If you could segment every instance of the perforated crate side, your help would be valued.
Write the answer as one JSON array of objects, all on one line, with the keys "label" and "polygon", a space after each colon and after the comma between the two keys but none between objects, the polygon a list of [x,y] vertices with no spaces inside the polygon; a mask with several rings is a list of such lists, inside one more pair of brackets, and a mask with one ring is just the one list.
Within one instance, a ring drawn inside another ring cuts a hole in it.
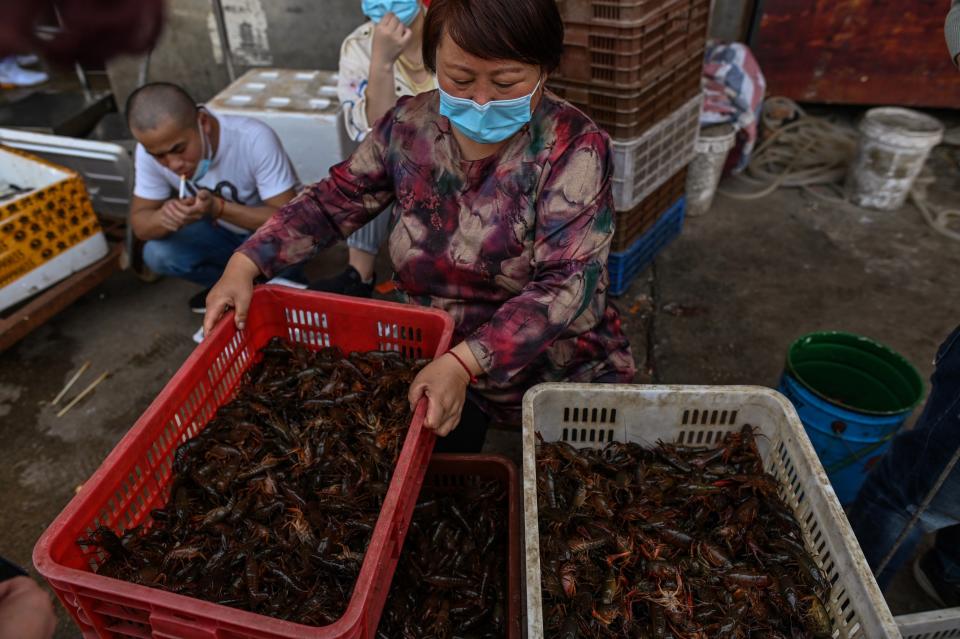
[{"label": "perforated crate side", "polygon": [[639,237],[631,247],[621,253],[611,253],[608,259],[608,268],[609,280],[608,295],[619,296],[627,291],[634,278],[653,262],[659,252],[681,234],[685,216],[685,198],[681,198],[658,218],[651,228]]},{"label": "perforated crate side", "polygon": [[781,497],[791,507],[802,529],[806,544],[833,584],[827,606],[836,639],[900,638],[898,629],[863,556],[828,479],[793,408],[784,397],[769,388],[741,386],[642,386],[603,384],[550,384],[538,385],[526,393],[523,402],[523,469],[528,639],[544,638],[540,567],[536,485],[536,432],[546,441],[564,440],[577,447],[600,447],[613,440],[652,446],[659,440],[706,446],[717,445],[726,433],[736,431],[747,424],[759,429],[758,446],[765,468],[779,480]]},{"label": "perforated crate side", "polygon": [[955,607],[904,615],[898,615],[895,619],[903,639],[947,639],[960,638],[960,607]]},{"label": "perforated crate side", "polygon": [[500,455],[468,454],[445,454],[439,453],[432,456],[423,483],[423,491],[432,490],[437,493],[448,494],[492,480],[496,481],[504,488],[507,495],[506,514],[506,523],[508,530],[508,572],[507,613],[504,619],[508,625],[505,639],[520,639],[523,635],[521,620],[522,616],[522,586],[524,570],[521,560],[522,530],[522,516],[520,502],[520,483],[519,474],[512,460]]},{"label": "perforated crate side", "polygon": [[615,140],[611,142],[614,159],[614,175],[612,179],[612,190],[616,210],[626,210],[635,206],[693,159],[698,135],[702,94],[699,94],[637,139],[626,142]]},{"label": "perforated crate side", "polygon": [[683,197],[686,189],[687,168],[684,167],[632,209],[627,211],[616,211],[615,216],[615,230],[611,245],[611,253],[626,251],[639,237],[645,233],[664,215],[670,210],[671,206]]}]

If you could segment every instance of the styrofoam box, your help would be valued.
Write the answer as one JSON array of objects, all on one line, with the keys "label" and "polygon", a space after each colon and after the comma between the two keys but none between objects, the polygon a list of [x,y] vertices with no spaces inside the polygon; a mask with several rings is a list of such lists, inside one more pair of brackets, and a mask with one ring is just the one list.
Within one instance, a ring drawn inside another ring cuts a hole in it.
[{"label": "styrofoam box", "polygon": [[693,159],[700,126],[699,122],[703,95],[699,94],[638,138],[628,141],[611,140],[614,162],[614,172],[612,180],[612,188],[615,210],[626,211],[633,208]]},{"label": "styrofoam box", "polygon": [[766,470],[779,480],[781,495],[800,523],[808,549],[827,574],[832,585],[827,606],[836,639],[876,639],[901,636],[825,473],[791,403],[772,389],[746,386],[651,386],[549,383],[536,386],[526,393],[523,402],[523,470],[527,620],[527,639],[544,638],[540,569],[535,448],[537,431],[546,442],[563,440],[577,447],[601,448],[611,441],[633,442],[652,447],[659,440],[694,446],[719,445],[725,434],[750,424],[763,435],[756,439]]},{"label": "styrofoam box", "polygon": [[905,615],[898,615],[895,619],[903,639],[947,639],[960,637],[960,607],[955,607],[939,610],[928,611]]},{"label": "styrofoam box", "polygon": [[17,129],[0,128],[0,144],[25,151],[56,164],[77,172],[83,179],[94,209],[98,214],[125,221],[129,214],[133,184],[133,163],[128,152],[122,146],[112,143],[25,131]]},{"label": "styrofoam box", "polygon": [[106,256],[108,247],[82,181],[78,174],[20,151],[0,147],[0,182],[30,189],[0,202],[0,312],[44,290],[50,286]]},{"label": "styrofoam box", "polygon": [[206,106],[218,113],[249,116],[265,122],[277,133],[302,183],[306,185],[326,177],[330,167],[346,158],[356,145],[347,137],[343,124],[337,92],[337,74],[331,71],[311,70],[268,69],[260,68],[247,72],[208,102]]}]

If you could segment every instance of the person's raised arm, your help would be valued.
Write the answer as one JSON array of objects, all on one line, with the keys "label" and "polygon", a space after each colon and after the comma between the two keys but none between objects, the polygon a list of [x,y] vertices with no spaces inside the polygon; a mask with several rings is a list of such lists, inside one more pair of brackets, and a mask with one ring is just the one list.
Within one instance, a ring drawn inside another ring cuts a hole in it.
[{"label": "person's raised arm", "polygon": [[394,65],[405,48],[413,37],[413,31],[402,23],[393,13],[387,13],[374,28],[368,84],[366,88],[366,117],[368,123],[375,123],[393,107],[397,98],[395,83]]}]

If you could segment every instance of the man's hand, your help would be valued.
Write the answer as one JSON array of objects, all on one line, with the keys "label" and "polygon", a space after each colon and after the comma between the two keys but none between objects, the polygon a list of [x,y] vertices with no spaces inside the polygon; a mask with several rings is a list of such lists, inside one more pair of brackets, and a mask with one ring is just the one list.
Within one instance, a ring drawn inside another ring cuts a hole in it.
[{"label": "man's hand", "polygon": [[407,27],[392,13],[387,13],[374,28],[371,56],[372,64],[391,68],[413,37],[413,31]]},{"label": "man's hand", "polygon": [[253,281],[261,272],[254,262],[241,253],[234,253],[227,265],[222,276],[206,296],[206,309],[203,325],[204,335],[209,335],[220,318],[232,307],[235,311],[235,324],[238,330],[243,330],[253,292]]},{"label": "man's hand", "polygon": [[459,422],[465,400],[467,387],[471,378],[454,356],[447,353],[433,361],[420,371],[411,384],[408,395],[411,411],[415,410],[417,402],[423,397],[427,397],[428,403],[424,427],[435,431],[438,436],[445,436],[455,429]]},{"label": "man's hand", "polygon": [[187,224],[192,221],[190,213],[189,200],[169,199],[161,206],[158,212],[160,217],[160,225],[170,233],[174,233]]},{"label": "man's hand", "polygon": [[205,216],[212,216],[218,210],[219,206],[214,195],[208,190],[202,189],[197,192],[196,198],[192,198],[191,212],[196,215],[198,219]]}]

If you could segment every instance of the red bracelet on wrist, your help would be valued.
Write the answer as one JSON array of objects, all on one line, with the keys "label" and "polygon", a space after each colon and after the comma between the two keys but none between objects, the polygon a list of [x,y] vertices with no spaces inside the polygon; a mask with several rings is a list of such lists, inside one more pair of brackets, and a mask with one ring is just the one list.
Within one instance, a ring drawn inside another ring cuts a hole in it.
[{"label": "red bracelet on wrist", "polygon": [[478,381],[476,376],[471,372],[469,368],[463,360],[452,350],[447,352],[450,354],[457,360],[467,373],[469,377],[470,383],[474,384]]}]

